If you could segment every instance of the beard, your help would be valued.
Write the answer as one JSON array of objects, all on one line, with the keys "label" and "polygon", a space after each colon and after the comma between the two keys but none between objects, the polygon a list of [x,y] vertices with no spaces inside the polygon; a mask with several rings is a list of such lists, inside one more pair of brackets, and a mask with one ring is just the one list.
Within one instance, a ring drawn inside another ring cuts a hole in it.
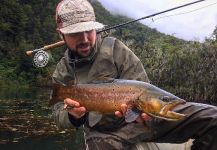
[{"label": "beard", "polygon": [[87,43],[81,43],[76,46],[76,50],[74,51],[78,54],[77,55],[84,58],[89,56],[90,55],[93,48],[93,47],[90,42],[85,42]]},{"label": "beard", "polygon": [[75,49],[71,49],[68,47],[70,50],[70,54],[71,52],[70,57],[74,59],[76,59],[74,58],[79,59],[86,58],[90,56],[93,52],[94,51],[94,47],[90,46],[90,47],[86,52],[82,52],[79,48],[79,47]]}]

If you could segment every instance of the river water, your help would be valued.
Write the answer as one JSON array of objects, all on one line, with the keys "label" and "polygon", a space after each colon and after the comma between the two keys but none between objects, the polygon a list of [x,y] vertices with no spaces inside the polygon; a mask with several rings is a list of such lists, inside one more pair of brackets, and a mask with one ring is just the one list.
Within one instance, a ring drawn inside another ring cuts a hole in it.
[{"label": "river water", "polygon": [[0,149],[3,150],[51,150],[70,150],[79,149],[82,142],[82,136],[81,131],[69,130],[61,130],[56,127],[51,117],[51,110],[48,106],[49,99],[50,95],[50,89],[33,88],[23,89],[19,89],[1,88],[0,91]]}]

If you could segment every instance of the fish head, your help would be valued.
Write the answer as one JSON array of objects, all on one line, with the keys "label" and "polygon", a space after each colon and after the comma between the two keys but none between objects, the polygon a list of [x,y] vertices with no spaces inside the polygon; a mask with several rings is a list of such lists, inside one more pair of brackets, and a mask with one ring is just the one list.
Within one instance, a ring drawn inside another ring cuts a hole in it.
[{"label": "fish head", "polygon": [[144,87],[143,85],[143,90],[141,90],[141,93],[138,99],[136,106],[139,110],[146,113],[151,116],[164,119],[167,120],[177,120],[182,119],[185,115],[173,111],[173,109],[179,105],[187,103],[186,102],[186,101],[172,94],[153,85],[147,83]]}]

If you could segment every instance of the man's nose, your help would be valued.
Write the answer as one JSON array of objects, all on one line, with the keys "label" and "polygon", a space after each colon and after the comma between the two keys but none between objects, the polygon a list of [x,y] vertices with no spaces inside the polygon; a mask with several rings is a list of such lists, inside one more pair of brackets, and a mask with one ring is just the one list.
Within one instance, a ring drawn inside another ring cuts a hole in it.
[{"label": "man's nose", "polygon": [[81,32],[80,35],[80,39],[84,42],[88,42],[88,33],[86,32]]}]

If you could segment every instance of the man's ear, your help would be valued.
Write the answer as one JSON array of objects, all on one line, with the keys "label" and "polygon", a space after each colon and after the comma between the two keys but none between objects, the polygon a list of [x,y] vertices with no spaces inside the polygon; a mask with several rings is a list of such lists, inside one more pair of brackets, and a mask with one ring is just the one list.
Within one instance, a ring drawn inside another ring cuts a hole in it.
[{"label": "man's ear", "polygon": [[61,33],[60,29],[57,27],[56,30],[57,33]]},{"label": "man's ear", "polygon": [[64,40],[63,35],[63,34],[58,27],[57,29],[56,27],[56,32],[58,33],[60,38],[63,40]]},{"label": "man's ear", "polygon": [[63,41],[64,39],[63,34],[59,34],[59,36]]}]

